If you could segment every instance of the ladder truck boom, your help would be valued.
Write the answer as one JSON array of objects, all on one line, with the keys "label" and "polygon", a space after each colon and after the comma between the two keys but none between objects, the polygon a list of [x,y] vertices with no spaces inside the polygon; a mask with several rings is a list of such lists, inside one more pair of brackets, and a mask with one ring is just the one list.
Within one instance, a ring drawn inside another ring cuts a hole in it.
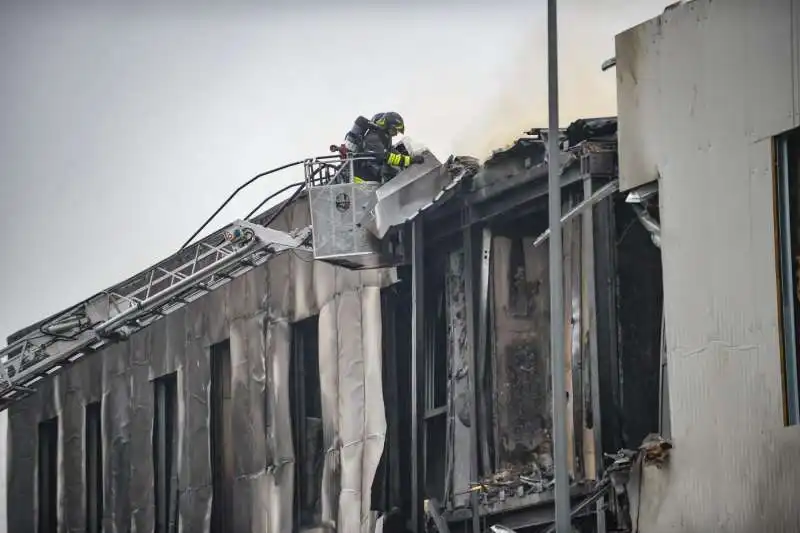
[{"label": "ladder truck boom", "polygon": [[[289,249],[312,252],[314,259],[351,269],[380,268],[396,264],[398,257],[391,246],[383,247],[392,240],[371,234],[365,224],[377,203],[376,191],[380,184],[356,184],[349,178],[355,175],[354,163],[360,160],[374,159],[375,155],[340,152],[283,165],[254,177],[230,196],[212,218],[244,187],[260,177],[300,164],[304,166],[304,187],[308,192],[312,225],[319,225],[316,233],[311,226],[289,233],[269,228],[271,221],[303,191],[302,187],[262,224],[239,219],[206,238],[181,248],[179,252],[146,271],[90,298],[25,330],[0,351],[0,411],[35,391],[32,386],[89,353],[96,352],[139,331],[165,316],[262,264],[275,255]],[[444,171],[442,165],[430,154],[421,172],[405,169],[393,181],[394,185],[426,179],[436,184]],[[415,196],[401,189],[395,196]],[[420,206],[414,204],[407,208],[415,212]]]},{"label": "ladder truck boom", "polygon": [[97,351],[129,336],[196,299],[263,263],[276,254],[286,250],[311,250],[307,243],[311,234],[310,226],[291,234],[242,220],[238,220],[212,236],[187,247],[177,256],[166,260],[145,272],[44,321],[34,330],[0,350],[0,410],[32,392],[32,385],[70,363],[89,353]]}]

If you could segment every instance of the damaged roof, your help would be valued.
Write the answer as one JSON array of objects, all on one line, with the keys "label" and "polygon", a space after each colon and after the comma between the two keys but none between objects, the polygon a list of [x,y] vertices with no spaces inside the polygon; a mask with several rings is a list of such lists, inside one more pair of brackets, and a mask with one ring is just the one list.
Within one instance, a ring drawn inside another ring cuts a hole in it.
[{"label": "damaged roof", "polygon": [[[526,132],[509,146],[494,152],[478,169],[476,159],[466,156],[453,157],[449,161],[461,166],[461,171],[454,173],[452,181],[426,202],[408,220],[420,213],[432,211],[446,204],[453,198],[463,195],[468,195],[478,202],[508,191],[522,184],[547,180],[546,128],[535,128]],[[579,148],[589,142],[616,142],[617,117],[578,119],[561,132],[561,143],[562,173],[579,163]],[[144,276],[155,268],[178,264],[187,252],[179,251],[166,259],[99,294],[111,292],[117,288],[140,282]],[[38,330],[46,323],[76,307],[72,306],[11,334],[6,338],[9,345]],[[281,208],[280,204],[253,218],[252,222],[264,224],[274,212]],[[212,233],[198,242],[212,243],[221,240],[225,227]]]}]

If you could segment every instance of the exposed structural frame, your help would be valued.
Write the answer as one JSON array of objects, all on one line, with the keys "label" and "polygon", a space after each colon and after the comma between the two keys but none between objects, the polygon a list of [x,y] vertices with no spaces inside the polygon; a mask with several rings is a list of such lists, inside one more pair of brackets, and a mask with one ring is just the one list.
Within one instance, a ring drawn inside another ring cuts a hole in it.
[{"label": "exposed structural frame", "polygon": [[32,385],[88,353],[94,352],[125,338],[267,261],[273,255],[289,249],[311,250],[305,245],[312,228],[305,228],[293,235],[241,220],[237,221],[208,238],[186,248],[179,257],[166,260],[145,272],[89,299],[78,305],[41,323],[38,328],[0,350],[0,410],[33,392]]}]

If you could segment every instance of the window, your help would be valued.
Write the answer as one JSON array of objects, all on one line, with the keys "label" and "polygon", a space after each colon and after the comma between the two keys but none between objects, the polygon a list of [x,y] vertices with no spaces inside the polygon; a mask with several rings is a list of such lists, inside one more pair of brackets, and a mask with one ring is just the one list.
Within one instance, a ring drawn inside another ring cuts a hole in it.
[{"label": "window", "polygon": [[85,490],[86,512],[86,533],[101,533],[102,529],[103,505],[103,478],[102,455],[101,410],[100,402],[87,404],[85,411]]},{"label": "window", "polygon": [[53,533],[57,531],[58,521],[57,517],[58,473],[58,417],[40,423],[38,429],[38,533]]},{"label": "window", "polygon": [[234,476],[232,429],[232,402],[230,344],[228,340],[211,346],[210,355],[211,381],[210,400],[210,444],[212,475],[212,492],[211,533],[227,533],[232,530],[232,484]]},{"label": "window", "polygon": [[777,258],[779,266],[780,308],[782,327],[782,352],[785,419],[788,424],[800,424],[800,382],[798,352],[798,321],[800,317],[800,284],[797,279],[800,274],[800,233],[798,231],[798,222],[800,215],[800,200],[798,192],[798,175],[800,159],[800,130],[795,130],[778,138],[776,145],[776,161],[777,165],[775,193],[778,242]]},{"label": "window", "polygon": [[318,525],[321,518],[320,494],[324,459],[324,450],[322,430],[322,415],[321,388],[319,376],[318,317],[316,316],[292,324],[292,356],[290,364],[290,395],[292,419],[293,439],[295,450],[295,493],[294,504],[295,522],[300,528]]},{"label": "window", "polygon": [[177,376],[174,372],[154,380],[154,403],[155,407],[153,433],[153,457],[155,488],[155,533],[171,533],[177,530],[177,478],[175,469],[176,450],[175,445],[176,441],[177,385]]}]

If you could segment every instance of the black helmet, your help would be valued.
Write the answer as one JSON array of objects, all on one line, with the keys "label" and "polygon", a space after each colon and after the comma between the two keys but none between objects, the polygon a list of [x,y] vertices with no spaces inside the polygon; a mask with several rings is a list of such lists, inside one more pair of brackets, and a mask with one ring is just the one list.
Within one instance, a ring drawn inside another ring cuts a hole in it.
[{"label": "black helmet", "polygon": [[404,134],[404,122],[402,117],[396,112],[387,112],[385,113],[379,113],[372,118],[372,122],[392,136],[396,135],[397,133]]}]

